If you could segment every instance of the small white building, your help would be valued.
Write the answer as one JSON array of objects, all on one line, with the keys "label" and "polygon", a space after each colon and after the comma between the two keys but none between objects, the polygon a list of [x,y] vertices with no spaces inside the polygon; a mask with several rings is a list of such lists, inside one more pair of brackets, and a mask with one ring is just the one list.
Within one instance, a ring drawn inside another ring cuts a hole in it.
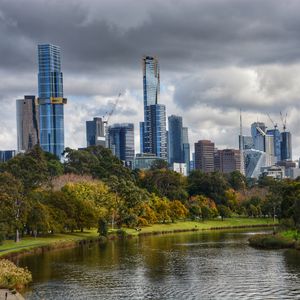
[{"label": "small white building", "polygon": [[187,176],[187,167],[185,163],[173,163],[173,169],[172,167],[173,171],[174,171],[183,175],[183,176]]}]

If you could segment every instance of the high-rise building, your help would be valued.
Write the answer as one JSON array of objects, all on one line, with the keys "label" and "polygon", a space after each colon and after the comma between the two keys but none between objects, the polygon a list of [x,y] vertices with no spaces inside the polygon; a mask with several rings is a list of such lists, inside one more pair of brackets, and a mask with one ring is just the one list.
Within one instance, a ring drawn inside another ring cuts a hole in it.
[{"label": "high-rise building", "polygon": [[166,121],[166,110],[164,105],[158,104],[160,87],[160,77],[159,66],[157,58],[149,56],[145,56],[143,59],[143,89],[144,111],[144,122],[140,122],[140,144],[142,153],[150,153],[167,160],[167,144]]},{"label": "high-rise building", "polygon": [[120,160],[124,161],[126,166],[132,167],[133,166],[135,150],[134,143],[134,124],[130,123],[123,123],[121,124],[115,124],[108,127],[108,145],[114,155],[118,157]]},{"label": "high-rise building", "polygon": [[249,178],[258,178],[261,174],[261,168],[267,166],[266,161],[266,153],[262,151],[253,149],[246,149],[248,150],[244,150],[245,174],[248,179]]},{"label": "high-rise building", "polygon": [[232,149],[225,149],[221,150],[217,150],[215,153],[215,170],[224,173],[229,173],[235,171],[240,171],[241,169],[241,154],[240,150]]},{"label": "high-rise building", "polygon": [[144,153],[151,153],[163,159],[167,160],[168,151],[167,150],[167,141],[166,120],[166,116],[165,105],[159,104],[147,106],[146,113],[145,131],[144,142]]},{"label": "high-rise building", "polygon": [[188,175],[190,172],[190,146],[188,136],[188,129],[187,127],[183,127],[182,129],[182,133],[183,151],[183,161],[186,165],[187,173]]},{"label": "high-rise building", "polygon": [[39,144],[39,113],[38,111],[37,100],[35,96],[26,96],[25,94],[24,99],[20,99],[16,100],[16,110],[17,132],[17,152],[25,152],[32,149],[34,145]]},{"label": "high-rise building", "polygon": [[38,46],[38,59],[39,63],[38,84],[38,91],[39,97],[38,101],[39,105],[40,131],[40,145],[43,150],[54,154],[60,159],[64,150],[64,106],[67,102],[67,98],[63,98],[63,74],[61,71],[61,60],[60,47],[50,44],[43,44]]},{"label": "high-rise building", "polygon": [[267,131],[267,135],[272,135],[274,140],[274,154],[276,158],[277,161],[280,161],[281,159],[281,135],[279,130],[275,128]]},{"label": "high-rise building", "polygon": [[281,132],[281,160],[291,160],[292,158],[292,137],[290,132],[284,131],[285,132]]},{"label": "high-rise building", "polygon": [[264,141],[265,143],[264,135],[266,131],[266,127],[264,123],[262,122],[253,122],[255,123],[251,124],[251,135],[253,139],[254,149],[262,151],[265,151],[265,146]]},{"label": "high-rise building", "polygon": [[201,171],[206,173],[213,172],[214,170],[214,150],[215,146],[214,143],[208,140],[201,140],[196,143],[195,144],[195,169],[201,170]]},{"label": "high-rise building", "polygon": [[183,163],[183,134],[182,117],[173,115],[172,115],[168,117],[168,160],[171,165],[175,162],[178,163]]},{"label": "high-rise building", "polygon": [[242,136],[242,140],[240,142],[241,137],[239,134],[239,145],[241,146],[242,150],[250,149],[254,149],[254,145],[252,136]]},{"label": "high-rise building", "polygon": [[105,147],[105,127],[104,123],[101,118],[96,117],[91,121],[86,121],[86,131],[87,147],[92,146],[96,146],[100,145],[104,147]]},{"label": "high-rise building", "polygon": [[276,160],[274,146],[274,137],[275,136],[266,134],[264,137],[265,139],[265,151],[264,151],[266,154],[266,166],[270,166],[275,164]]}]

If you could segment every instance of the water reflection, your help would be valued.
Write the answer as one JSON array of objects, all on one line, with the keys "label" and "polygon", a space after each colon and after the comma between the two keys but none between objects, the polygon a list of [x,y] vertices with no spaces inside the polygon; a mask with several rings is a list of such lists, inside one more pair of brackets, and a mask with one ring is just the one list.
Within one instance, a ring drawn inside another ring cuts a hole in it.
[{"label": "water reflection", "polygon": [[34,284],[25,296],[29,299],[187,299],[300,299],[300,251],[266,251],[254,249],[248,246],[247,241],[250,233],[243,230],[229,232],[227,231],[183,233],[174,235],[152,236],[122,241],[114,241],[102,246],[82,246],[81,248],[65,250],[38,255],[34,257],[25,257],[19,261],[20,265],[29,267],[33,274]]}]

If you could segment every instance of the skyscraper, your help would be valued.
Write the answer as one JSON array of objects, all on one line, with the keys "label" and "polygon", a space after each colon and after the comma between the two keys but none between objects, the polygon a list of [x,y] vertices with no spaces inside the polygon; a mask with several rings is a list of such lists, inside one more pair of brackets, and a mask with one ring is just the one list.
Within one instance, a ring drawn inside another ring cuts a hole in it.
[{"label": "skyscraper", "polygon": [[40,123],[40,145],[43,150],[54,154],[60,159],[64,150],[64,106],[67,102],[67,98],[63,98],[63,75],[61,71],[61,62],[60,47],[49,44],[43,44],[38,46],[38,59],[39,63],[38,84],[38,91],[39,97],[38,101],[39,105]]},{"label": "skyscraper", "polygon": [[102,118],[98,118],[96,117],[91,121],[86,121],[86,131],[87,147],[91,146],[95,146],[100,145],[104,147],[105,147],[105,128],[104,123],[102,120]]},{"label": "skyscraper", "polygon": [[160,87],[160,77],[159,66],[157,58],[149,56],[145,56],[143,59],[143,89],[144,111],[144,121],[140,123],[140,145],[142,153],[150,153],[167,160],[167,144],[166,121],[166,110],[164,105],[158,104]]},{"label": "skyscraper", "polygon": [[117,156],[120,160],[124,161],[126,165],[131,167],[133,166],[135,150],[134,143],[134,124],[130,123],[124,123],[120,124],[115,124],[108,127],[108,145],[111,150],[115,156]]},{"label": "skyscraper", "polygon": [[241,169],[241,154],[240,150],[232,149],[225,149],[221,150],[217,150],[215,153],[215,170],[224,173],[229,173],[235,171],[240,171]]},{"label": "skyscraper", "polygon": [[213,172],[214,170],[214,149],[215,147],[214,143],[208,140],[201,140],[196,143],[195,144],[195,169],[198,169],[206,173]]},{"label": "skyscraper", "polygon": [[281,159],[281,136],[280,132],[277,128],[273,128],[275,129],[267,130],[267,135],[272,135],[274,140],[274,154],[276,158],[277,161],[280,161]]},{"label": "skyscraper", "polygon": [[168,155],[169,155],[168,160],[171,165],[175,162],[178,163],[182,163],[183,161],[183,132],[182,121],[182,117],[173,115],[172,115],[168,117],[168,150],[169,148]]},{"label": "skyscraper", "polygon": [[24,96],[24,99],[20,99],[16,100],[16,110],[17,132],[17,141],[18,149],[17,147],[18,152],[25,152],[32,149],[34,145],[39,144],[39,115],[38,110],[37,101],[35,96]]},{"label": "skyscraper", "polygon": [[144,153],[151,153],[166,160],[167,158],[167,143],[166,120],[166,116],[165,105],[159,104],[147,106],[146,113],[146,117],[144,137]]},{"label": "skyscraper", "polygon": [[281,132],[281,160],[291,160],[292,158],[292,137],[290,132],[284,131],[285,132]]},{"label": "skyscraper", "polygon": [[251,135],[253,139],[254,147],[257,150],[261,151],[265,151],[265,140],[264,136],[266,131],[266,127],[264,123],[262,122],[253,122],[255,123],[251,124]]},{"label": "skyscraper", "polygon": [[183,161],[186,165],[187,173],[188,175],[190,172],[190,146],[188,136],[188,129],[187,127],[183,127],[182,130],[182,134],[183,152]]}]

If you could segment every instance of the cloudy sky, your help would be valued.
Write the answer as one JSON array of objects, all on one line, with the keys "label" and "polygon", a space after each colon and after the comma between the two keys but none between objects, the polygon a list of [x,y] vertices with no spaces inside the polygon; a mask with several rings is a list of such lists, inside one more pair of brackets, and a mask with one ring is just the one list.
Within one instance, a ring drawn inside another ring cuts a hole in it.
[{"label": "cloudy sky", "polygon": [[65,145],[71,147],[85,146],[85,121],[95,116],[102,116],[112,105],[119,92],[122,96],[111,122],[134,122],[136,127],[136,149],[139,150],[139,140],[138,123],[143,117],[142,84],[142,72],[141,57],[146,54],[159,56],[161,75],[161,93],[160,102],[166,104],[168,115],[174,114],[183,116],[184,125],[189,127],[191,144],[200,139],[212,139],[218,148],[229,147],[238,147],[239,119],[239,109],[243,111],[244,133],[248,132],[251,123],[258,120],[266,122],[268,127],[272,127],[268,114],[282,127],[279,112],[287,113],[287,127],[293,134],[293,158],[300,157],[300,133],[299,129],[300,97],[300,1],[292,0],[154,0],[148,1],[128,0],[0,0],[0,130],[0,149],[16,149],[15,99],[27,94],[37,94],[37,43],[52,43],[61,46],[64,78],[64,93],[69,102],[65,107]]}]

